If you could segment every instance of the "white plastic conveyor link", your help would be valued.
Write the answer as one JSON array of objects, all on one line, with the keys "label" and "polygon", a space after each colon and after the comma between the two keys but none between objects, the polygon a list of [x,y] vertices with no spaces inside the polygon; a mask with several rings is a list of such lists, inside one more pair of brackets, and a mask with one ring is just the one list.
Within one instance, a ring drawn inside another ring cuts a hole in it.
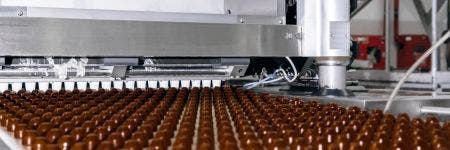
[{"label": "white plastic conveyor link", "polygon": [[137,85],[137,88],[143,89],[147,88],[147,81],[136,81]]},{"label": "white plastic conveyor link", "polygon": [[135,89],[135,81],[125,81],[125,88],[130,89]]},{"label": "white plastic conveyor link", "polygon": [[30,92],[36,89],[36,82],[27,82],[26,81],[25,86],[26,91]]},{"label": "white plastic conveyor link", "polygon": [[169,88],[169,81],[163,80],[164,81],[159,81],[159,88]]},{"label": "white plastic conveyor link", "polygon": [[200,88],[201,86],[201,80],[193,80],[191,81],[192,83],[192,87],[195,87]]},{"label": "white plastic conveyor link", "polygon": [[180,86],[180,81],[178,80],[170,80],[170,87],[175,88],[179,88]]},{"label": "white plastic conveyor link", "polygon": [[151,88],[155,89],[158,88],[158,82],[156,81],[148,81],[148,87]]},{"label": "white plastic conveyor link", "polygon": [[48,82],[38,82],[38,89],[44,91],[45,91],[49,89],[50,89],[50,83]]},{"label": "white plastic conveyor link", "polygon": [[23,89],[23,83],[21,82],[14,82],[16,83],[11,83],[12,92],[13,91],[15,91],[16,92]]},{"label": "white plastic conveyor link", "polygon": [[191,87],[190,84],[190,80],[181,80],[181,87],[190,88]]},{"label": "white plastic conveyor link", "polygon": [[50,85],[52,85],[52,90],[54,90],[58,91],[62,89],[62,82],[54,82]]},{"label": "white plastic conveyor link", "polygon": [[75,87],[75,82],[64,82],[64,89],[68,91],[73,91]]},{"label": "white plastic conveyor link", "polygon": [[93,81],[95,82],[89,82],[89,88],[93,90],[98,90],[100,87],[100,82],[99,82]]},{"label": "white plastic conveyor link", "polygon": [[101,88],[106,89],[111,89],[111,81],[105,81],[101,82]]},{"label": "white plastic conveyor link", "polygon": [[87,82],[77,82],[77,89],[80,90],[85,91],[87,88]]},{"label": "white plastic conveyor link", "polygon": [[212,87],[221,87],[221,80],[212,80]]},{"label": "white plastic conveyor link", "polygon": [[211,80],[202,80],[202,87],[211,87]]},{"label": "white plastic conveyor link", "polygon": [[113,87],[116,89],[123,89],[124,85],[124,82],[122,81],[113,81]]},{"label": "white plastic conveyor link", "polygon": [[9,89],[9,83],[0,83],[0,92],[3,92]]}]

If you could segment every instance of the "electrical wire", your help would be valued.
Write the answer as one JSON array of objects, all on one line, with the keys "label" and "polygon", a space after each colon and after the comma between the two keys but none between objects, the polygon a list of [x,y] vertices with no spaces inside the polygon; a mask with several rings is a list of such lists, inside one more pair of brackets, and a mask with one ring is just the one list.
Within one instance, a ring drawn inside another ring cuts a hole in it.
[{"label": "electrical wire", "polygon": [[281,80],[285,77],[279,77],[275,79],[273,79],[276,75],[277,77],[277,73],[278,73],[283,69],[277,69],[275,72],[263,79],[259,81],[246,84],[243,86],[244,88],[249,89],[256,87],[261,84],[266,84],[276,82]]},{"label": "electrical wire", "polygon": [[[289,76],[284,69],[281,69],[281,68],[274,71],[274,73],[273,73],[267,77],[259,81],[245,84],[245,85],[242,86],[247,89],[251,89],[258,86],[262,84],[267,84],[271,83],[278,82],[284,79],[290,83],[291,82],[295,81],[298,77],[298,73],[296,67],[293,62],[289,57],[285,57],[286,59],[290,64],[293,70],[294,76],[291,78],[289,78]],[[280,74],[281,76],[278,75]],[[280,77],[277,77],[278,76]]]},{"label": "electrical wire", "polygon": [[422,62],[429,56],[442,44],[450,37],[450,31],[444,34],[442,38],[433,45],[410,67],[406,73],[401,79],[394,89],[389,98],[386,104],[384,111],[384,113],[388,112],[393,102],[395,97],[398,93],[401,87],[409,76],[413,73]]},{"label": "electrical wire", "polygon": [[291,82],[295,81],[296,78],[297,80],[298,74],[296,67],[293,62],[289,57],[285,57],[286,59],[290,64],[294,72],[294,77],[290,79],[289,80],[286,75],[286,79],[289,81],[287,82]]}]

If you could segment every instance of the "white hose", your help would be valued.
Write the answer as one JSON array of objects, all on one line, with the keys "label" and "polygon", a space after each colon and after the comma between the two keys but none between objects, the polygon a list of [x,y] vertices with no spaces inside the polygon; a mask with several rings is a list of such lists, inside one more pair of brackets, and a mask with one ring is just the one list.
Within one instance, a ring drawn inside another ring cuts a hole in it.
[{"label": "white hose", "polygon": [[442,38],[433,45],[410,67],[406,73],[399,82],[394,89],[389,98],[386,104],[384,111],[384,113],[388,112],[393,102],[395,97],[398,93],[401,87],[409,76],[413,73],[422,62],[429,56],[441,45],[450,37],[450,31],[448,32],[446,32]]},{"label": "white hose", "polygon": [[294,77],[290,79],[289,80],[286,75],[286,79],[289,81],[287,82],[291,82],[295,81],[296,78],[297,80],[298,74],[296,67],[293,62],[289,57],[285,57],[286,59],[290,64],[294,72]]}]

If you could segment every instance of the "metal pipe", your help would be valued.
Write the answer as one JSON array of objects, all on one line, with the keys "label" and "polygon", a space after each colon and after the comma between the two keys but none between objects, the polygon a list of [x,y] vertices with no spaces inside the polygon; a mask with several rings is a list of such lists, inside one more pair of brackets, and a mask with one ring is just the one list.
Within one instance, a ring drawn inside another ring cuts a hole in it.
[{"label": "metal pipe", "polygon": [[[438,86],[436,79],[437,70],[439,66],[438,58],[439,56],[439,49],[436,50],[436,51],[432,53],[432,63],[431,70],[432,82],[433,96],[435,95],[435,91],[437,90]],[[437,41],[437,22],[436,18],[437,12],[437,0],[432,0],[431,17],[431,32],[432,37],[431,40],[432,44],[435,44]]]},{"label": "metal pipe", "polygon": [[[297,0],[297,25],[302,26],[302,48],[310,50],[319,56],[316,58],[319,69],[319,79],[321,90],[326,92],[320,94],[326,95],[345,96],[347,92],[345,92],[346,68],[348,61],[350,46],[350,15],[349,11],[350,7],[350,1],[334,0]],[[333,91],[334,93],[327,92],[326,91]]]},{"label": "metal pipe", "polygon": [[425,106],[421,107],[421,110],[420,110],[422,114],[433,114],[446,115],[450,115],[450,108],[448,107],[434,107]]},{"label": "metal pipe", "polygon": [[319,65],[319,86],[323,88],[331,89],[335,89],[344,90],[346,89],[346,79],[345,81],[346,75],[346,67],[345,65],[335,64],[329,65]]},{"label": "metal pipe", "polygon": [[448,1],[447,4],[447,30],[449,30],[450,28],[450,1]]},{"label": "metal pipe", "polygon": [[394,17],[393,10],[393,2],[395,1],[389,0],[385,0],[385,55],[386,53],[385,62],[385,70],[386,72],[390,72],[391,71],[390,67],[391,53],[391,47],[392,49],[391,42],[393,37],[391,36],[393,31],[393,23],[392,25],[393,19],[393,15]]},{"label": "metal pipe", "polygon": [[[450,44],[448,41],[444,47],[444,57],[443,57],[445,65],[443,66],[441,66],[443,70],[440,71],[448,71],[450,66],[450,59],[449,54]],[[447,1],[447,22],[446,31],[449,31],[450,29],[450,1]]]},{"label": "metal pipe", "polygon": [[317,94],[317,95],[324,96],[350,96],[354,94],[352,94],[346,90],[346,64],[348,64],[348,57],[325,57],[321,58],[317,58],[317,64],[319,67],[319,85],[321,89],[320,90]]}]

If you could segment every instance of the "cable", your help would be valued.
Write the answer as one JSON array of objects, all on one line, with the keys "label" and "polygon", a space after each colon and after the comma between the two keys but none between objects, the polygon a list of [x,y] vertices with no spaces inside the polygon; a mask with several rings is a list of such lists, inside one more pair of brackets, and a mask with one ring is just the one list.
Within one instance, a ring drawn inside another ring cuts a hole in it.
[{"label": "cable", "polygon": [[289,57],[285,57],[286,59],[290,64],[294,72],[294,77],[291,79],[285,78],[289,81],[287,82],[291,82],[295,81],[296,78],[297,80],[298,74],[296,67],[293,62]]},{"label": "cable", "polygon": [[[257,82],[254,82],[243,85],[244,88],[249,89],[253,88],[261,84],[266,84],[270,83],[277,82],[283,79],[285,74],[286,74],[284,70],[281,69],[277,69],[276,71],[267,77]],[[278,72],[282,72],[283,76],[281,77],[279,77],[275,79],[273,79],[277,74]]]},{"label": "cable", "polygon": [[401,87],[409,76],[413,73],[422,62],[429,56],[442,44],[450,37],[450,31],[448,32],[446,32],[441,39],[440,39],[421,56],[408,70],[396,86],[390,96],[386,104],[384,111],[384,113],[388,112],[396,95],[397,95]]},{"label": "cable", "polygon": [[257,82],[254,82],[243,85],[244,88],[249,89],[253,88],[261,84],[263,84],[263,82],[267,81],[273,78],[273,75],[271,75]]},{"label": "cable", "polygon": [[[259,81],[245,84],[246,85],[243,85],[244,88],[249,89],[256,87],[259,85],[263,84],[267,84],[271,83],[278,82],[284,79],[288,81],[288,82],[292,82],[296,80],[298,77],[298,73],[296,67],[293,62],[289,57],[285,57],[290,64],[293,69],[294,74],[293,78],[290,79],[289,76],[284,69],[281,69],[281,68],[274,71],[274,73],[273,73],[267,77]],[[278,74],[281,74],[282,76],[275,78]]]}]

